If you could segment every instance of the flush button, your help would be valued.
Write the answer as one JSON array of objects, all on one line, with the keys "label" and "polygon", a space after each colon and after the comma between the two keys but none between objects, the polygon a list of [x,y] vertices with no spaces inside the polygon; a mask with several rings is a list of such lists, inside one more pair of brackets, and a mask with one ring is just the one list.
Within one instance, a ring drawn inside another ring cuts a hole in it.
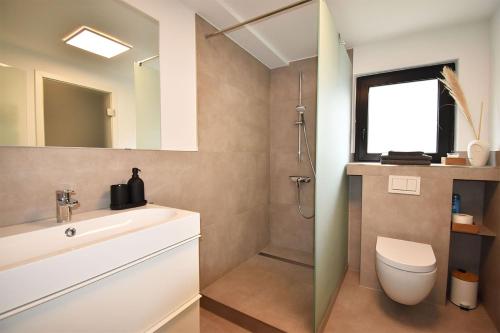
[{"label": "flush button", "polygon": [[415,179],[408,179],[407,182],[407,186],[406,190],[415,192],[417,189],[417,180]]},{"label": "flush button", "polygon": [[388,193],[404,194],[415,195],[420,195],[420,177],[408,176],[400,176],[390,175],[388,183]]},{"label": "flush button", "polygon": [[395,177],[393,178],[392,179],[392,189],[397,190],[406,190],[407,186],[407,180],[404,178],[399,177]]}]

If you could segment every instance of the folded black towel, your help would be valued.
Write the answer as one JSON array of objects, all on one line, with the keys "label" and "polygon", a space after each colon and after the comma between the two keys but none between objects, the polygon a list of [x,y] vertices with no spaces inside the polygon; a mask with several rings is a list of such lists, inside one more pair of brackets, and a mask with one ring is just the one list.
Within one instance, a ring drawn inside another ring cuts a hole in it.
[{"label": "folded black towel", "polygon": [[424,154],[418,155],[412,155],[406,154],[408,155],[404,155],[400,154],[402,155],[381,155],[381,159],[384,160],[421,160],[428,161],[432,160],[432,157],[428,155]]},{"label": "folded black towel", "polygon": [[405,165],[430,165],[432,161],[428,160],[415,160],[417,159],[412,160],[408,160],[390,159],[381,159],[381,164],[386,164]]},{"label": "folded black towel", "polygon": [[389,151],[388,154],[390,156],[398,156],[403,155],[416,156],[420,156],[424,154],[424,152],[420,151],[410,151],[406,152],[398,151]]}]

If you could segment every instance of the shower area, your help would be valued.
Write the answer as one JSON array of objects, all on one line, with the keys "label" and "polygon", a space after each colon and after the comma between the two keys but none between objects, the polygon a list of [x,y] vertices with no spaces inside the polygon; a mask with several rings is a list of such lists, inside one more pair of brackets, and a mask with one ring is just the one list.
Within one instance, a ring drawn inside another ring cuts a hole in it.
[{"label": "shower area", "polygon": [[264,331],[272,328],[288,332],[310,332],[313,319],[314,237],[314,208],[315,182],[314,177],[315,149],[317,57],[311,57],[270,71],[269,108],[269,169],[268,242],[259,252],[202,290],[202,305],[217,314],[230,314],[230,321],[251,323],[254,331]]},{"label": "shower area", "polygon": [[[205,18],[197,18],[198,104],[200,152],[229,149],[232,159],[224,161],[234,164],[229,173],[221,173],[219,179],[227,186],[216,189],[221,200],[214,199],[213,204],[224,205],[223,197],[235,204],[235,215],[201,209],[202,238],[200,248],[201,305],[203,309],[253,332],[317,332],[327,318],[327,311],[345,272],[347,256],[347,183],[344,166],[349,160],[351,66],[345,49],[338,37],[331,14],[324,0],[316,1],[302,1],[303,5],[266,19],[269,23],[286,17],[296,23],[306,9],[314,17],[312,25],[314,33],[302,37],[315,44],[310,56],[297,58],[279,66],[264,66],[257,56],[233,42],[234,35],[217,34],[217,29],[208,23],[215,20],[206,12]],[[243,158],[251,165],[240,166],[238,159]],[[220,169],[228,167],[221,162]],[[226,192],[235,193],[226,197]]]}]

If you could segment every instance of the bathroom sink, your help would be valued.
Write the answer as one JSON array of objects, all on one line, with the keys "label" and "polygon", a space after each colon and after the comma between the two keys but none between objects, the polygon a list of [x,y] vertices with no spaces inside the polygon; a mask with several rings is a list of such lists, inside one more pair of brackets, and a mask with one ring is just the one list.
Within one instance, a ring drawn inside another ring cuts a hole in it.
[{"label": "bathroom sink", "polygon": [[54,219],[0,228],[0,319],[45,301],[80,285],[94,281],[111,274],[115,271],[139,262],[147,257],[200,237],[199,213],[153,205],[147,205],[142,207],[123,211],[99,210],[75,215],[72,222],[57,224]]}]

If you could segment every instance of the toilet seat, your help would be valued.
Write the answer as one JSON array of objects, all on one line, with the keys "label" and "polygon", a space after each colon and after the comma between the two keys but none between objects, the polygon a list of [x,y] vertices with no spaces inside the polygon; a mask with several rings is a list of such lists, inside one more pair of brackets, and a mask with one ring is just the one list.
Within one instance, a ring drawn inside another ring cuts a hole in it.
[{"label": "toilet seat", "polygon": [[427,273],[436,270],[436,259],[433,251],[431,245],[378,236],[377,238],[376,249],[376,255],[379,260],[385,264],[398,269],[410,272],[419,273]]}]

